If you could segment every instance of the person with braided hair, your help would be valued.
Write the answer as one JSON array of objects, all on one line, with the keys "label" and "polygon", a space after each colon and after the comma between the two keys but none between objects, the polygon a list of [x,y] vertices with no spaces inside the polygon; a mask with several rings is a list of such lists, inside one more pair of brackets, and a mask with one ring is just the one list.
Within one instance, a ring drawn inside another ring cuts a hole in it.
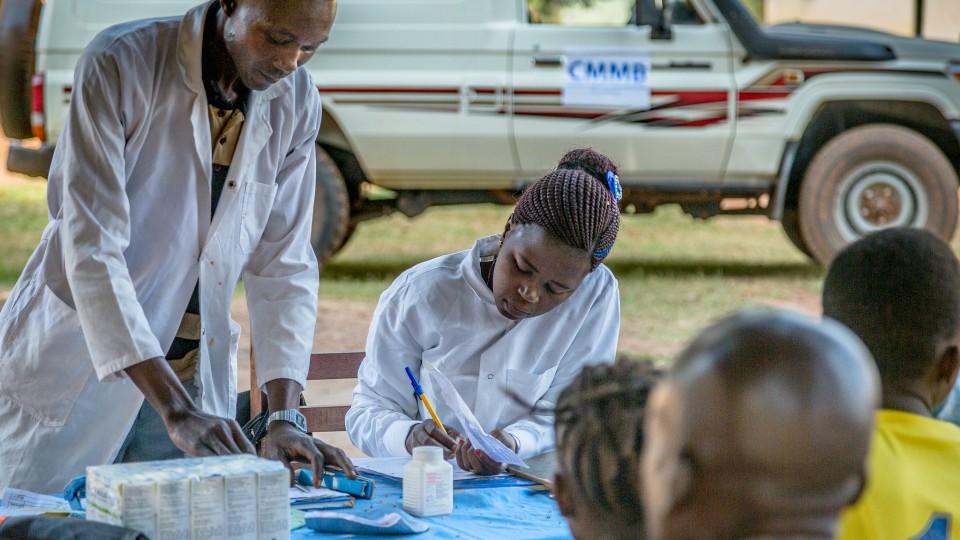
[{"label": "person with braided hair", "polygon": [[561,392],[555,412],[556,420],[555,427],[558,464],[553,483],[553,492],[560,510],[566,518],[575,539],[631,539],[642,538],[644,527],[641,482],[639,477],[641,449],[643,442],[643,418],[648,396],[661,374],[649,361],[634,361],[622,357],[613,365],[586,366],[569,386]]},{"label": "person with braided hair", "polygon": [[602,263],[612,249],[619,227],[620,186],[614,162],[589,148],[567,152],[556,168],[529,187],[519,200],[502,233],[477,240],[472,249],[426,261],[402,273],[382,295],[374,314],[346,425],[351,441],[367,455],[377,457],[410,455],[417,445],[442,445],[448,458],[455,455],[461,468],[486,475],[498,472],[503,468],[458,435],[461,428],[451,408],[441,402],[433,404],[446,432],[434,423],[414,395],[404,368],[409,367],[425,386],[427,395],[436,396],[421,370],[424,363],[433,365],[449,378],[485,430],[525,458],[554,448],[553,412],[560,393],[585,365],[613,363],[620,329],[619,293],[616,279]]}]

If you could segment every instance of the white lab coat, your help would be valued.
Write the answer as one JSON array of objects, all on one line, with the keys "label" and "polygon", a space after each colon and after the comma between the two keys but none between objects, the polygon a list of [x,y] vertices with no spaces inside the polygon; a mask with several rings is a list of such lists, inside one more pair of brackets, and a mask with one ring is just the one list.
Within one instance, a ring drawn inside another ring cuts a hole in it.
[{"label": "white lab coat", "polygon": [[479,253],[490,251],[500,237],[495,235],[477,241],[473,249],[433,259],[403,272],[381,296],[369,330],[365,358],[360,367],[352,404],[345,421],[350,440],[369,456],[406,456],[405,440],[410,428],[430,415],[416,399],[404,368],[412,368],[443,424],[462,430],[451,408],[441,401],[421,368],[424,361],[435,365],[450,379],[486,432],[501,427],[519,439],[522,458],[532,456],[554,448],[553,413],[559,394],[586,365],[614,362],[620,325],[618,283],[608,268],[601,264],[566,301],[544,315],[514,322],[501,315],[480,273]]},{"label": "white lab coat", "polygon": [[210,223],[212,142],[201,70],[201,35],[207,3],[178,18],[134,22],[107,29],[88,46],[77,64],[71,108],[53,159],[48,189],[49,224],[0,315],[0,489],[9,486],[56,493],[87,465],[112,462],[144,398],[122,370],[143,360],[165,355],[199,278],[202,327],[198,373],[199,403],[206,412],[232,417],[235,411],[237,325],[228,317],[232,296],[239,279],[244,282],[260,382],[286,377],[304,384],[316,318],[318,267],[309,242],[315,179],[315,138],[320,119],[320,100],[308,74],[303,68],[264,91],[250,93],[246,120],[218,208]]}]

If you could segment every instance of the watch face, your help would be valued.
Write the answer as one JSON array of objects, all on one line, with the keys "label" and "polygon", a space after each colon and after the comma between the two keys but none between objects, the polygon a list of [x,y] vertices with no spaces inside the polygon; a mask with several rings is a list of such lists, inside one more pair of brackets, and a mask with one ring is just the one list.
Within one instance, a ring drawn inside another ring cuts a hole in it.
[{"label": "watch face", "polygon": [[298,410],[292,409],[280,411],[271,414],[268,419],[268,423],[275,420],[280,420],[288,422],[292,424],[304,433],[307,433],[306,419]]},{"label": "watch face", "polygon": [[304,416],[298,411],[294,411],[294,417],[295,425],[300,429],[305,432],[307,432],[306,425],[306,420]]}]

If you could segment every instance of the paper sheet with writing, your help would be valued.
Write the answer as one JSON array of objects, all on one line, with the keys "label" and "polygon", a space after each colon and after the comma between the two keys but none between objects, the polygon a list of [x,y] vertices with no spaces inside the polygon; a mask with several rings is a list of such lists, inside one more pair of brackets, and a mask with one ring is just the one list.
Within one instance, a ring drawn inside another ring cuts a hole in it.
[{"label": "paper sheet with writing", "polygon": [[297,487],[291,487],[289,490],[289,498],[292,504],[305,501],[314,501],[334,499],[349,499],[350,496],[342,492],[337,491],[322,487],[318,488],[311,486],[303,486],[297,483]]},{"label": "paper sheet with writing", "polygon": [[[405,457],[379,458],[352,458],[354,465],[363,471],[389,477],[400,480],[403,476],[403,467],[412,459],[409,456]],[[447,460],[453,468],[453,481],[467,480],[481,478],[488,478],[506,477],[510,475],[505,473],[493,476],[481,476],[471,472],[461,469],[458,465],[455,459]]]},{"label": "paper sheet with writing", "polygon": [[68,502],[62,498],[54,496],[45,495],[13,488],[6,488],[0,496],[0,516],[27,516],[53,512],[62,512],[70,514],[82,514],[82,512],[74,512],[70,507]]},{"label": "paper sheet with writing", "polygon": [[434,365],[424,362],[424,367],[433,387],[440,393],[440,397],[447,406],[451,408],[457,417],[463,430],[463,435],[470,440],[475,448],[481,450],[494,461],[509,465],[526,466],[519,456],[498,440],[484,431],[475,416],[466,404],[453,385]]},{"label": "paper sheet with writing", "polygon": [[23,490],[12,488],[5,489],[0,497],[0,507],[11,508],[20,508],[43,509],[71,511],[70,506],[68,502],[60,497],[45,495]]}]

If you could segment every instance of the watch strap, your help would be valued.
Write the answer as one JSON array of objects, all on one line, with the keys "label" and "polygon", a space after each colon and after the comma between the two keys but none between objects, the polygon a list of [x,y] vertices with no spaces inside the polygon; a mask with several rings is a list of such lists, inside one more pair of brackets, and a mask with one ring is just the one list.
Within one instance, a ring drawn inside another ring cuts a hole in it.
[{"label": "watch strap", "polygon": [[304,433],[308,433],[306,427],[306,418],[296,409],[286,409],[271,413],[268,417],[267,421],[267,425],[274,421],[285,421],[291,423],[299,430]]}]

